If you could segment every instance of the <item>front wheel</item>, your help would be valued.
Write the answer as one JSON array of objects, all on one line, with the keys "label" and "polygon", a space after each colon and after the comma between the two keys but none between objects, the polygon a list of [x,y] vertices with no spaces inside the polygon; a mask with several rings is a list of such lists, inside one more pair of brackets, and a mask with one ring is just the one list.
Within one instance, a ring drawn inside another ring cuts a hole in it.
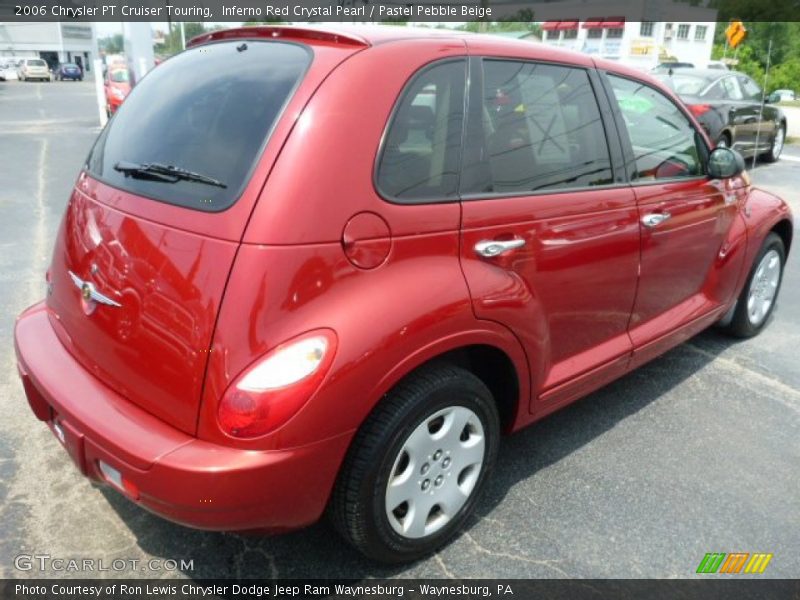
[{"label": "front wheel", "polygon": [[336,527],[350,543],[367,556],[385,563],[399,563],[412,561],[434,551],[454,537],[470,515],[496,460],[500,429],[498,412],[491,393],[481,380],[465,369],[449,365],[427,366],[409,377],[385,397],[358,432],[340,473],[331,502],[330,513]]},{"label": "front wheel", "polygon": [[776,233],[769,233],[757,256],[747,282],[738,299],[732,320],[724,330],[737,337],[747,338],[755,336],[763,329],[774,309],[780,287],[785,259],[785,249],[782,239]]}]

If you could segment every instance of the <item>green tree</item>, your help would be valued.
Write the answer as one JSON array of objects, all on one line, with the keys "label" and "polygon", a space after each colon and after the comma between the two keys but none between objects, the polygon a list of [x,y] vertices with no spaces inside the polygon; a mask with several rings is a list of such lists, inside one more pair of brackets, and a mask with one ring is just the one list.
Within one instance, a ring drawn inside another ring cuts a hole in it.
[{"label": "green tree", "polygon": [[[155,46],[155,52],[160,55],[169,56],[178,53],[183,49],[182,45],[180,23],[173,24],[172,31],[166,35],[164,43]],[[187,42],[191,39],[202,34],[220,27],[208,28],[201,22],[184,22],[185,38]]]},{"label": "green tree", "polygon": [[99,49],[107,54],[118,54],[123,52],[124,42],[122,34],[120,33],[97,39]]},{"label": "green tree", "polygon": [[497,32],[528,31],[532,32],[538,36],[541,30],[540,26],[534,23],[534,14],[532,10],[528,9],[523,9],[498,21],[484,22],[486,21],[470,21],[459,27],[461,30],[473,32]]}]

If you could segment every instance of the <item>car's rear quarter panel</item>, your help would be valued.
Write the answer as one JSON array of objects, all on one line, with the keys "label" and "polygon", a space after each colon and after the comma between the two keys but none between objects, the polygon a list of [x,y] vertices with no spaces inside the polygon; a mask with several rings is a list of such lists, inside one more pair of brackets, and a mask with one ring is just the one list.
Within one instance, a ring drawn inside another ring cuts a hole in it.
[{"label": "car's rear quarter panel", "polygon": [[[354,56],[332,73],[307,106],[273,169],[246,233],[227,288],[213,344],[199,428],[201,438],[223,441],[214,421],[219,398],[231,381],[251,362],[288,338],[320,326],[335,329],[340,341],[334,365],[319,393],[286,425],[274,433],[256,441],[235,443],[258,448],[293,447],[357,428],[384,393],[405,374],[428,359],[462,345],[490,343],[511,354],[523,378],[521,394],[528,394],[525,356],[513,335],[500,325],[475,320],[458,257],[461,208],[457,202],[422,205],[398,205],[382,200],[372,182],[377,149],[393,106],[405,83],[427,62],[466,54],[462,40],[434,39],[381,44]],[[355,214],[366,211],[379,214],[391,228],[391,249],[383,265],[371,270],[358,269],[346,259],[341,243],[344,226]]]}]

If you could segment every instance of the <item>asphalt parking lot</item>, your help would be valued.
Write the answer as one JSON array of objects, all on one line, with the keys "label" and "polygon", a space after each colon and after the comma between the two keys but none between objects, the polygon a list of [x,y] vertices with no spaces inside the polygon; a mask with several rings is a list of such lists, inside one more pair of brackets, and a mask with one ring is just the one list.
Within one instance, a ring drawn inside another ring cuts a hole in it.
[{"label": "asphalt parking lot", "polygon": [[[29,411],[16,371],[12,333],[14,318],[22,309],[44,296],[44,276],[56,229],[76,175],[99,129],[93,83],[0,83],[0,415],[0,577],[73,576],[182,577],[493,577],[526,578],[581,577],[690,577],[706,552],[767,552],[775,554],[763,577],[800,577],[800,391],[800,262],[797,247],[789,260],[777,311],[767,330],[757,339],[738,343],[711,330],[579,402],[505,441],[495,477],[467,531],[438,555],[408,567],[388,569],[374,565],[348,549],[325,523],[294,533],[273,537],[197,532],[156,518],[108,489],[94,487],[80,476],[55,438]],[[752,173],[755,183],[786,198],[800,215],[800,147],[786,147],[785,158],[775,165],[759,165]],[[48,555],[55,558],[140,561],[135,569],[89,573],[19,570],[13,566],[18,555]],[[191,569],[145,570],[148,558],[192,560]]]}]

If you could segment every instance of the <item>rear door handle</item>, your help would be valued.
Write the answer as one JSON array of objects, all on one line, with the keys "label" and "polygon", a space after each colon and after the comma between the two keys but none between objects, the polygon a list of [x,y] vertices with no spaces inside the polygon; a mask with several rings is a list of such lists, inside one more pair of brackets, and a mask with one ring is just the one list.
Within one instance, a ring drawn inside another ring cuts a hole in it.
[{"label": "rear door handle", "polygon": [[524,239],[518,238],[510,240],[483,240],[477,243],[474,248],[477,254],[484,257],[493,257],[498,256],[512,250],[523,247],[526,243]]},{"label": "rear door handle", "polygon": [[649,228],[653,228],[671,218],[671,214],[668,212],[662,212],[660,213],[651,213],[646,215],[641,218],[641,221],[643,225]]}]

